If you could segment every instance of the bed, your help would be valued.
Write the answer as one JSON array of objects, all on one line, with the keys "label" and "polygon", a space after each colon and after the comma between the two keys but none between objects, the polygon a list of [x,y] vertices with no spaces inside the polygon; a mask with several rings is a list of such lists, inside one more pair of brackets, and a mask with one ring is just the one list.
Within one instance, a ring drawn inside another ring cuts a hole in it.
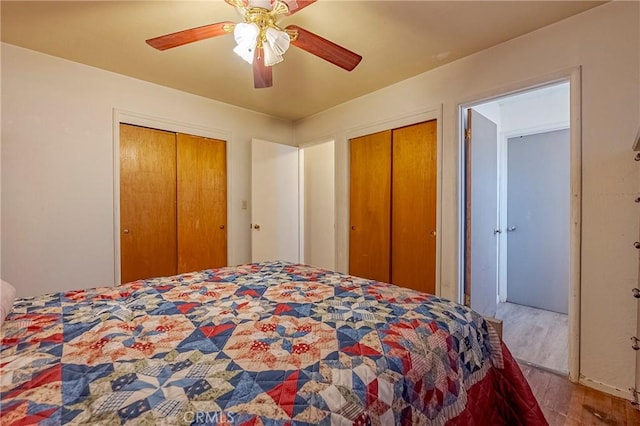
[{"label": "bed", "polygon": [[17,299],[3,326],[0,359],[1,424],[83,424],[368,425],[462,424],[466,425],[547,424],[527,383],[506,347],[483,318],[467,308],[435,296],[327,270],[283,262],[264,262],[128,283],[114,287],[103,287]]}]

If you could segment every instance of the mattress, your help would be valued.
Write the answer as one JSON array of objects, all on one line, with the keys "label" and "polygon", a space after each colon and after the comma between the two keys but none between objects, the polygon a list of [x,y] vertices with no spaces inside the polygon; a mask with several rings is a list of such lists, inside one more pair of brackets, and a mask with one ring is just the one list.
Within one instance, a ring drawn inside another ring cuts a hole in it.
[{"label": "mattress", "polygon": [[114,287],[100,287],[17,299],[3,326],[0,353],[0,409],[2,424],[125,424],[340,425],[547,424],[542,413],[512,355],[484,319],[469,308],[435,296],[379,282],[304,265],[281,262],[264,262],[133,282]]}]

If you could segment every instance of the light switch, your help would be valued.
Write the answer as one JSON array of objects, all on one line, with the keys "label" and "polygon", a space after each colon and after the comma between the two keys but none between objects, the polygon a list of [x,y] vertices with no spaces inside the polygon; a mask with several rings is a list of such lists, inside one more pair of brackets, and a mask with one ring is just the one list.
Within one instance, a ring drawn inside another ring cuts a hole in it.
[{"label": "light switch", "polygon": [[246,200],[242,200],[241,207],[241,208],[246,210],[248,207],[248,201]]}]

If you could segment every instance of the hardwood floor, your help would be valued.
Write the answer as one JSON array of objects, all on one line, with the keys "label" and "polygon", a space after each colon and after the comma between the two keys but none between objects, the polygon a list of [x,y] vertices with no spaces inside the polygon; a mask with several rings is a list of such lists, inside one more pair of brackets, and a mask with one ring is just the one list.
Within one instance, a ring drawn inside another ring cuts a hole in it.
[{"label": "hardwood floor", "polygon": [[568,373],[568,324],[567,315],[510,303],[499,303],[495,318],[503,320],[503,340],[516,359],[537,365],[564,374]]},{"label": "hardwood floor", "polygon": [[571,383],[566,376],[568,369],[568,335],[567,316],[562,314],[510,303],[500,303],[495,317],[503,321],[503,340],[518,362],[534,393],[548,421],[551,426],[597,425],[609,426],[640,425],[640,412],[629,401],[609,395],[581,385]]},{"label": "hardwood floor", "polygon": [[595,390],[584,386],[571,383],[567,378],[532,366],[520,363],[521,368],[531,387],[548,421],[551,426],[598,425],[613,426],[640,425],[640,412],[630,402]]}]

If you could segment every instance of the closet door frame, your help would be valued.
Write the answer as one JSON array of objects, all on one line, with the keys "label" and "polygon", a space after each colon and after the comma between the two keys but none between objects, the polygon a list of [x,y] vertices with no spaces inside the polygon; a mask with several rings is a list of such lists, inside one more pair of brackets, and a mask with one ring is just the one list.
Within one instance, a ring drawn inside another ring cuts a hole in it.
[{"label": "closet door frame", "polygon": [[227,144],[226,148],[227,198],[227,258],[228,262],[232,261],[230,257],[233,241],[230,234],[233,227],[233,217],[231,213],[232,204],[231,187],[231,174],[232,166],[230,155],[231,150],[229,144],[231,137],[230,132],[218,129],[198,126],[190,124],[114,108],[113,113],[113,183],[114,223],[114,285],[121,285],[121,250],[120,227],[120,124],[127,124],[140,126],[177,133],[182,133],[225,141]]},{"label": "closet door frame", "polygon": [[[345,142],[342,146],[346,171],[346,199],[343,205],[342,217],[346,217],[341,230],[344,236],[344,244],[341,251],[347,253],[344,270],[349,271],[349,224],[350,210],[349,201],[350,185],[349,181],[350,171],[350,149],[349,140],[355,138],[411,125],[433,120],[437,122],[436,139],[437,150],[436,157],[437,176],[436,189],[437,193],[436,198],[436,260],[435,295],[441,296],[442,242],[442,172],[443,168],[442,131],[442,103],[428,108],[401,114],[387,120],[367,123],[346,130],[343,138],[336,138],[336,140],[341,139]],[[338,151],[338,145],[335,150]]]}]

